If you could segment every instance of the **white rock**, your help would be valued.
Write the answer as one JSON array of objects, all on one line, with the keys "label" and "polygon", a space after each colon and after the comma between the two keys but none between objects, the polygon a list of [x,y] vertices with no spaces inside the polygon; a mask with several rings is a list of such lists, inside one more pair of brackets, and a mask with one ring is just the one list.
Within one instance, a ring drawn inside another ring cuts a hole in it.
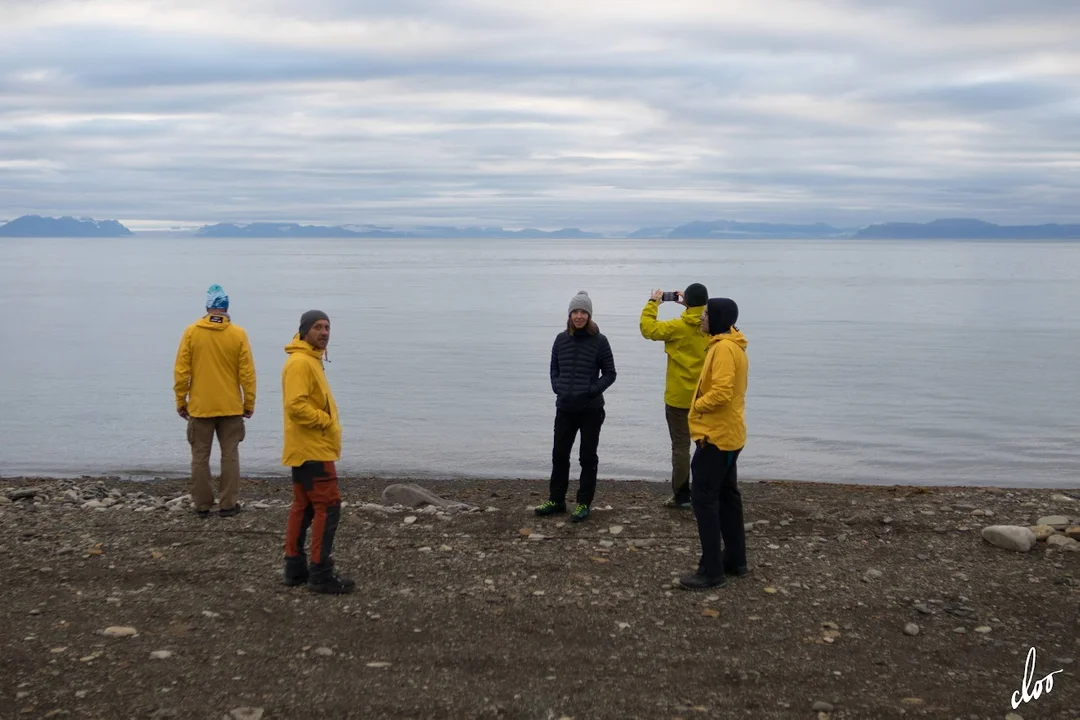
[{"label": "white rock", "polygon": [[261,502],[254,503],[251,507],[255,509],[269,509],[273,507],[273,506],[265,502]]},{"label": "white rock", "polygon": [[1035,534],[1027,527],[999,525],[984,527],[981,533],[984,540],[997,547],[1018,552],[1028,552],[1037,542]]},{"label": "white rock", "polygon": [[96,500],[91,500],[81,505],[82,509],[95,509],[103,507],[103,502]]},{"label": "white rock", "polygon": [[317,655],[327,657],[333,656],[334,654],[333,650],[325,646],[316,648],[314,652]]},{"label": "white rock", "polygon": [[444,499],[424,488],[414,484],[395,484],[385,488],[381,495],[381,501],[383,505],[403,505],[408,507],[417,508],[424,506],[445,508],[453,506],[462,507],[469,507],[465,504]]},{"label": "white rock", "polygon": [[253,707],[239,707],[230,711],[229,715],[225,716],[225,720],[260,720],[263,716],[264,712],[263,708]]},{"label": "white rock", "polygon": [[418,549],[418,552],[424,553],[431,552],[432,548],[429,546],[425,546]]},{"label": "white rock", "polygon": [[403,519],[405,520],[403,521],[405,525],[411,525],[418,521],[416,520],[419,519],[415,516],[409,516]]},{"label": "white rock", "polygon": [[1080,502],[1075,498],[1062,494],[1053,494],[1051,497],[1051,501],[1061,503],[1073,504],[1074,503]]},{"label": "white rock", "polygon": [[173,652],[168,650],[159,650],[151,653],[149,658],[156,660],[162,660],[167,659],[173,656]]},{"label": "white rock", "polygon": [[1053,516],[1046,516],[1038,519],[1036,525],[1047,525],[1052,527],[1057,530],[1065,530],[1069,525],[1069,518],[1059,515],[1055,515]]},{"label": "white rock", "polygon": [[490,506],[486,508],[485,512],[490,513],[498,512],[499,508],[492,506]]},{"label": "white rock", "polygon": [[130,637],[137,634],[136,628],[129,626],[111,626],[102,631],[103,636],[116,638],[123,637]]},{"label": "white rock", "polygon": [[623,527],[619,525],[614,525],[609,528],[609,533],[613,535],[618,535],[623,531]]},{"label": "white rock", "polygon": [[611,548],[614,546],[614,542],[607,540],[602,540],[598,542],[598,546],[605,548]]},{"label": "white rock", "polygon": [[911,636],[915,636],[919,634],[920,628],[917,624],[913,623],[908,623],[904,629],[905,634]]},{"label": "white rock", "polygon": [[440,551],[444,552],[448,552],[452,551],[452,547],[444,544],[440,546]]}]

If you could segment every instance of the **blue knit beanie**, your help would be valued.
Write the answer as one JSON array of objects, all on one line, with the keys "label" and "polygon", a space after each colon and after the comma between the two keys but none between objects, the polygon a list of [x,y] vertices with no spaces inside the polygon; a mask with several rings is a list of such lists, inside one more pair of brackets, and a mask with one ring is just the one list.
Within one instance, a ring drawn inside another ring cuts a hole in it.
[{"label": "blue knit beanie", "polygon": [[229,306],[229,298],[221,286],[217,284],[213,284],[207,289],[206,310],[217,309],[228,311]]}]

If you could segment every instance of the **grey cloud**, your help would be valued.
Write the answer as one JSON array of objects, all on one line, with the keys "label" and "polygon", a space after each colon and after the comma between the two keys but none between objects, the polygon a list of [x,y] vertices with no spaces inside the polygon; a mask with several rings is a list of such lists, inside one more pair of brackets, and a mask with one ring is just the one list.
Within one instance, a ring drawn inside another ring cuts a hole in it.
[{"label": "grey cloud", "polygon": [[[655,28],[615,21],[604,36],[517,21],[515,6],[494,13],[477,3],[449,4],[415,1],[393,3],[315,2],[301,11],[307,22],[374,20],[423,23],[454,32],[468,52],[402,44],[390,50],[363,45],[308,43],[157,28],[47,26],[7,35],[0,51],[0,217],[31,212],[193,222],[265,220],[398,223],[428,218],[435,222],[622,228],[717,217],[853,223],[962,214],[1000,221],[1075,221],[1080,184],[1066,159],[1078,163],[1075,97],[1080,68],[1067,72],[1068,49],[1034,42],[1023,51],[979,41],[979,22],[1000,20],[1005,4],[995,4],[956,30],[943,29],[965,6],[907,3],[907,18],[920,18],[935,44],[924,51],[907,36],[885,44],[878,37],[759,26],[749,29],[673,15]],[[275,2],[224,5],[289,23],[297,5]],[[1039,2],[1044,14],[1015,10],[1019,38],[1026,22],[1072,15],[1072,8]],[[1059,54],[1055,74],[1018,64],[1024,57]],[[882,5],[868,0],[845,6],[870,11]]]}]

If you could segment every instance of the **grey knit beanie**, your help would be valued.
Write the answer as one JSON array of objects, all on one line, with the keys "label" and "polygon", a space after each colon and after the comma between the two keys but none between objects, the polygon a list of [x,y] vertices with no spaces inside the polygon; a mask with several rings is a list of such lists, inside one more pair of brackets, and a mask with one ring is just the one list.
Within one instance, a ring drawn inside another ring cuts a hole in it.
[{"label": "grey knit beanie", "polygon": [[301,316],[299,328],[299,335],[301,339],[305,338],[308,333],[315,323],[321,320],[329,321],[328,315],[320,310],[309,310]]},{"label": "grey knit beanie", "polygon": [[593,307],[591,299],[586,291],[580,290],[569,303],[568,316],[575,310],[583,310],[587,312],[591,318],[593,314]]}]

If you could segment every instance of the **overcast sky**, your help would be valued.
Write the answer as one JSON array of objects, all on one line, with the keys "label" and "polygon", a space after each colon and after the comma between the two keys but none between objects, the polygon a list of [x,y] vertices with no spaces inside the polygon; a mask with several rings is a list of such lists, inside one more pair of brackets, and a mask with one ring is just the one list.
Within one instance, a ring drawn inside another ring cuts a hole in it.
[{"label": "overcast sky", "polygon": [[612,230],[722,218],[859,225],[877,221],[977,217],[998,222],[1080,222],[1080,0],[431,0],[80,0],[0,0],[0,220],[28,213],[118,218],[134,229],[224,221],[484,225]]}]

